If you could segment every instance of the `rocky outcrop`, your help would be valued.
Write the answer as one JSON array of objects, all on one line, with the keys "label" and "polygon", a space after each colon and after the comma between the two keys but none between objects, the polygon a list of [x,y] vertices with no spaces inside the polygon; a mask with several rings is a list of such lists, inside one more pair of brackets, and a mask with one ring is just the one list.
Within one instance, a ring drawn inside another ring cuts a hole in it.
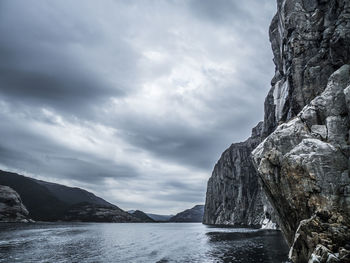
[{"label": "rocky outcrop", "polygon": [[169,219],[169,222],[202,222],[203,220],[204,209],[204,205],[197,205],[192,208],[179,213]]},{"label": "rocky outcrop", "polygon": [[349,20],[350,14],[350,2],[346,0],[277,0],[278,10],[270,25],[270,39],[274,56],[275,70],[275,75],[271,82],[272,87],[265,101],[264,137],[268,136],[276,127],[279,123],[284,122],[296,116],[308,103],[325,89],[329,76],[337,69],[343,65],[349,63],[350,55],[350,24]]},{"label": "rocky outcrop", "polygon": [[[350,65],[345,65],[329,77],[327,88],[318,96],[311,101],[296,117],[281,125],[253,151],[254,161],[258,168],[266,192],[272,201],[281,220],[281,227],[291,248],[290,255],[293,262],[307,262],[307,259],[320,257],[324,258],[343,257],[350,261],[350,175],[350,142],[349,138],[350,122]],[[327,252],[329,256],[321,255]],[[324,260],[322,262],[336,262]]]},{"label": "rocky outcrop", "polygon": [[280,225],[291,248],[290,257],[293,262],[350,262],[349,255],[350,244],[349,217],[350,186],[349,169],[350,160],[349,139],[350,121],[349,117],[350,69],[348,65],[350,61],[350,2],[346,0],[317,1],[313,0],[278,0],[278,11],[270,26],[270,36],[276,68],[271,89],[265,101],[265,111],[263,137],[268,137],[253,151],[254,161],[259,171],[263,187],[277,214],[280,218]]},{"label": "rocky outcrop", "polygon": [[6,186],[0,185],[0,222],[29,222],[31,221],[27,214],[29,214],[27,210],[23,204],[20,197],[17,192],[12,189],[11,188]]},{"label": "rocky outcrop", "polygon": [[274,227],[271,223],[272,209],[263,193],[258,181],[258,177],[250,156],[252,151],[261,141],[262,121],[252,130],[252,136],[244,142],[232,144],[223,154],[215,166],[211,177],[208,182],[204,215],[203,224],[224,225],[247,226],[252,226],[256,227],[265,226]]},{"label": "rocky outcrop", "polygon": [[[277,0],[278,9],[270,27],[270,38],[274,56],[275,74],[271,82],[272,86],[265,100],[265,113],[262,134],[263,141],[252,153],[255,166],[258,170],[263,190],[270,201],[279,220],[280,226],[290,246],[290,257],[293,262],[350,262],[350,226],[349,222],[350,200],[350,134],[350,53],[350,0]],[[243,198],[236,189],[246,189],[247,181],[231,183],[229,178],[231,173],[237,175],[230,153],[234,153],[236,148],[240,148],[240,160],[249,145],[235,144],[225,152],[215,168],[208,189],[210,200],[207,222],[214,223],[235,221],[238,213],[229,214],[235,209],[241,211],[243,207],[250,209],[236,202]],[[230,202],[234,203],[234,208],[227,206]]]}]

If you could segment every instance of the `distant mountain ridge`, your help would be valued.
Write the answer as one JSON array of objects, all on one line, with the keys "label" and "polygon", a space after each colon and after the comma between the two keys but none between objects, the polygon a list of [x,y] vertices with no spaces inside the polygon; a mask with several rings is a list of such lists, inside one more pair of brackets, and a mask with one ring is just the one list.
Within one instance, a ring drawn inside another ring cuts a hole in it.
[{"label": "distant mountain ridge", "polygon": [[192,208],[179,213],[168,220],[171,222],[201,222],[203,221],[204,211],[204,205],[197,205]]},{"label": "distant mountain ridge", "polygon": [[175,215],[161,215],[149,213],[146,213],[149,217],[156,221],[160,221],[164,222],[169,221],[170,218],[174,216]]},{"label": "distant mountain ridge", "polygon": [[128,211],[128,213],[135,217],[139,219],[143,222],[156,222],[155,220],[150,217],[145,213],[143,211],[137,210],[133,211],[132,209],[132,212]]},{"label": "distant mountain ridge", "polygon": [[129,214],[118,207],[87,191],[79,188],[66,186],[35,179],[14,173],[3,171],[0,170],[0,185],[8,186],[15,190],[20,196],[26,208],[28,209],[30,218],[39,221],[59,221],[57,220],[70,221],[101,222],[141,222],[141,220]]},{"label": "distant mountain ridge", "polygon": [[98,205],[109,206],[114,207],[116,206],[86,190],[76,187],[69,187],[64,185],[53,183],[47,182],[40,180],[32,179],[35,181],[40,184],[44,186],[56,197],[60,200],[66,203],[71,204],[86,202]]}]

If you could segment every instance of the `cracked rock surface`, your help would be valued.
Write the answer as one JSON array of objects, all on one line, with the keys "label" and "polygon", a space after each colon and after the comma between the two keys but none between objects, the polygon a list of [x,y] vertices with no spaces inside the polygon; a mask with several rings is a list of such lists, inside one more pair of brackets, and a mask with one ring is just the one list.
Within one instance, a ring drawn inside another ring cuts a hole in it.
[{"label": "cracked rock surface", "polygon": [[281,122],[285,122],[294,117],[309,103],[325,89],[329,76],[342,65],[350,63],[350,0],[277,0],[278,11],[272,21],[269,32],[271,44],[274,56],[275,70],[275,75],[271,81],[272,87],[265,100],[264,137],[268,136]]},{"label": "cracked rock surface", "polygon": [[[320,95],[316,97],[295,117],[288,122],[282,124],[253,151],[253,158],[261,177],[266,194],[270,197],[280,219],[280,225],[291,248],[290,255],[293,262],[306,262],[311,258],[323,257],[318,256],[321,252],[339,260],[350,260],[349,248],[350,250],[350,178],[349,174],[350,154],[350,143],[349,139],[350,121],[349,93],[350,85],[350,65],[345,65],[330,76],[326,89]],[[313,262],[329,262],[325,260]],[[341,253],[343,259],[339,258]]]}]

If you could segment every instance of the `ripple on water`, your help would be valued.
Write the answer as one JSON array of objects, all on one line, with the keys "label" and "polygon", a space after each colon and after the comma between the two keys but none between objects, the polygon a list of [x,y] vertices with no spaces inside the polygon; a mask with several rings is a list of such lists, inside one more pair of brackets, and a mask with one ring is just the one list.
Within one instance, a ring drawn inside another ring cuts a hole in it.
[{"label": "ripple on water", "polygon": [[61,263],[65,262],[98,262],[102,263],[117,262],[137,262],[177,262],[206,263],[215,262],[219,263],[230,262],[250,263],[259,262],[281,262],[287,259],[288,248],[286,247],[280,232],[276,231],[264,231],[248,229],[232,229],[207,227],[201,224],[163,224],[54,224],[41,224],[19,225],[6,228],[0,226],[0,263],[9,262],[13,263],[24,262],[32,263],[49,262]]}]

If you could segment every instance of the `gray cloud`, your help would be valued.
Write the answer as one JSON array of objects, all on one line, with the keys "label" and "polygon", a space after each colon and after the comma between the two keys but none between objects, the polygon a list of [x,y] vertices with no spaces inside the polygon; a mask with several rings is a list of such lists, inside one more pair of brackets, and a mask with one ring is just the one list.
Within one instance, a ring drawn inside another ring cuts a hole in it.
[{"label": "gray cloud", "polygon": [[182,1],[104,1],[102,5],[92,1],[26,1],[6,0],[0,2],[0,123],[0,167],[21,172],[40,178],[86,188],[126,209],[135,208],[153,212],[172,213],[204,201],[207,180],[215,163],[223,150],[233,142],[243,140],[249,136],[251,128],[263,117],[263,101],[268,89],[273,70],[272,57],[268,40],[268,26],[275,10],[275,0],[220,1],[200,0]]}]

